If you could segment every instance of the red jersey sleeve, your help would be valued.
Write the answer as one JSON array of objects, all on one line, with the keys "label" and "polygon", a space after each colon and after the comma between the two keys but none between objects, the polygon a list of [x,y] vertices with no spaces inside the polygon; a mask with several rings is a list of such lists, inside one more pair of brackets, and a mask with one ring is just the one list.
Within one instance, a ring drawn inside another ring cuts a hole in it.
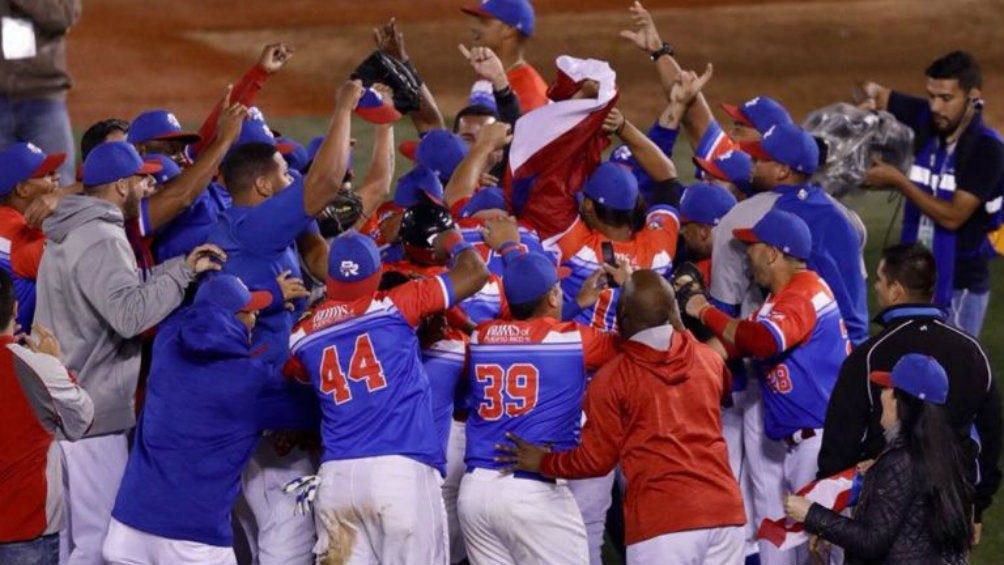
[{"label": "red jersey sleeve", "polygon": [[388,296],[408,323],[414,328],[418,326],[422,319],[428,315],[444,311],[454,305],[453,290],[449,278],[446,274],[436,276],[408,282],[389,291]]},{"label": "red jersey sleeve", "polygon": [[777,344],[777,352],[783,352],[796,346],[812,333],[816,320],[815,308],[810,300],[799,294],[791,292],[784,292],[777,296],[772,308],[768,313],[758,315],[756,321],[768,329],[773,336]]},{"label": "red jersey sleeve", "polygon": [[618,354],[620,339],[614,334],[605,332],[580,324],[579,328],[582,339],[583,355],[587,370],[594,371],[598,369],[608,361]]},{"label": "red jersey sleeve", "polygon": [[288,379],[303,384],[310,385],[310,380],[309,375],[303,363],[296,356],[290,356],[284,365],[282,371],[283,376]]},{"label": "red jersey sleeve", "polygon": [[521,113],[525,114],[541,106],[546,105],[549,101],[546,94],[548,87],[546,83],[536,70],[530,64],[524,64],[516,67],[507,72],[507,78],[519,101]]},{"label": "red jersey sleeve", "polygon": [[625,436],[624,424],[620,417],[621,410],[620,395],[616,387],[616,372],[620,364],[614,364],[599,372],[588,385],[583,404],[586,420],[581,432],[581,443],[575,448],[568,451],[546,455],[541,462],[541,473],[550,477],[573,478],[582,478],[603,476],[615,467],[619,457],[619,448]]},{"label": "red jersey sleeve", "polygon": [[[263,87],[269,75],[267,71],[257,63],[247,71],[233,88],[230,95],[230,103],[238,102],[245,106],[251,106],[257,95]],[[222,101],[216,104],[197,132],[202,138],[190,147],[191,156],[195,157],[215,138],[217,122],[223,107]]]},{"label": "red jersey sleeve", "polygon": [[20,277],[33,280],[37,279],[38,270],[44,248],[45,238],[41,233],[25,233],[29,230],[24,230],[21,237],[16,238],[11,247],[11,267],[14,274]]}]

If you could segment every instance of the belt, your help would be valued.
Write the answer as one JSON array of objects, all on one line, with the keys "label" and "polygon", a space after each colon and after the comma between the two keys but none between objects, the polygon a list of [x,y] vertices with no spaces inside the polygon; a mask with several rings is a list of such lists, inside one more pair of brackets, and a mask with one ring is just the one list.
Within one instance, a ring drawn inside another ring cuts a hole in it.
[{"label": "belt", "polygon": [[817,435],[817,430],[812,428],[802,428],[783,438],[783,440],[788,447],[794,447],[806,440]]},{"label": "belt", "polygon": [[[509,476],[515,479],[520,479],[531,480],[551,484],[556,484],[557,480],[553,478],[543,476],[537,473],[533,473],[522,471],[515,471],[509,475]],[[465,471],[466,475],[477,470],[493,471],[501,474],[501,470],[482,467],[476,467],[468,466]]]}]

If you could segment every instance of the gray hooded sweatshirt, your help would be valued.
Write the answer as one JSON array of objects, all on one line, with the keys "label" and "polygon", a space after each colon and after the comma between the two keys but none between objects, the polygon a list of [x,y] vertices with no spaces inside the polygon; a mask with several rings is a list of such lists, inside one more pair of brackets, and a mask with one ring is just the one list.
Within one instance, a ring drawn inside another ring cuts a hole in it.
[{"label": "gray hooded sweatshirt", "polygon": [[157,324],[181,304],[185,289],[195,276],[180,256],[154,268],[147,280],[142,282],[134,254],[126,237],[122,211],[106,200],[80,195],[68,195],[61,200],[54,213],[42,224],[47,241],[38,272],[36,321],[52,330],[60,343],[63,363],[77,374],[79,384],[90,394],[94,404],[94,421],[87,437],[126,430],[135,425],[134,398],[140,367],[141,346],[138,335]]}]

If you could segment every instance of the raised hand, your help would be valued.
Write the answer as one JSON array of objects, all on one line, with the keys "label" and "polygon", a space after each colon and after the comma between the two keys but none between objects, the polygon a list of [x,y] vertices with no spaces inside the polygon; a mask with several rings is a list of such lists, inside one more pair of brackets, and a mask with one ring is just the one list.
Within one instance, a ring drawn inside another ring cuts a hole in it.
[{"label": "raised hand", "polygon": [[507,145],[512,141],[511,126],[504,122],[495,122],[484,125],[478,133],[476,141],[477,144],[491,148],[492,150],[501,149]]},{"label": "raised hand", "polygon": [[217,130],[219,137],[229,145],[235,141],[240,133],[243,122],[247,117],[249,111],[247,107],[237,102],[229,103],[233,86],[228,84],[222,105],[222,109],[219,116],[217,124]]},{"label": "raised hand", "polygon": [[361,81],[359,80],[349,80],[342,84],[338,89],[336,93],[336,107],[351,110],[355,108],[365,91]]},{"label": "raised hand", "polygon": [[289,45],[281,43],[270,44],[265,46],[259,58],[259,64],[267,73],[272,74],[280,70],[293,54],[294,49]]},{"label": "raised hand", "polygon": [[609,288],[607,283],[608,265],[604,266],[595,270],[585,279],[576,296],[576,302],[580,308],[585,309],[595,305],[603,291]]},{"label": "raised hand", "polygon": [[602,127],[603,131],[608,134],[620,134],[623,128],[626,123],[626,119],[620,111],[616,108],[612,108],[611,110],[605,118]]},{"label": "raised hand", "polygon": [[629,9],[633,23],[637,26],[637,30],[625,30],[620,32],[620,36],[632,42],[640,49],[648,53],[658,50],[662,45],[663,41],[659,35],[658,31],[650,14],[640,2],[636,1]]},{"label": "raised hand", "polygon": [[507,242],[519,242],[520,240],[517,222],[514,217],[502,215],[485,219],[482,234],[484,241],[488,246],[497,251]]},{"label": "raised hand", "polygon": [[501,90],[508,86],[508,81],[503,64],[499,58],[490,48],[481,46],[476,46],[469,49],[461,43],[458,48],[462,55],[467,59],[478,76],[491,82],[495,90]]},{"label": "raised hand", "polygon": [[408,57],[405,51],[404,36],[396,27],[396,18],[391,18],[383,25],[373,29],[376,46],[382,52],[403,62],[407,61]]},{"label": "raised hand", "polygon": [[904,183],[910,183],[909,178],[901,171],[897,168],[883,161],[880,156],[873,156],[873,166],[867,170],[862,184],[864,188],[877,189],[884,189],[897,188]]}]

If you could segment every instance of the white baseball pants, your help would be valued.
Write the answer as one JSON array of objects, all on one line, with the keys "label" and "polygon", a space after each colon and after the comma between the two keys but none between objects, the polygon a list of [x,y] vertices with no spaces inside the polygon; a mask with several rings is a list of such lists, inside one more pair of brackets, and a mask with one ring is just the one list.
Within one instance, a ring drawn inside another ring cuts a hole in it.
[{"label": "white baseball pants", "polygon": [[739,526],[691,530],[666,534],[627,546],[627,565],[742,565],[745,559],[744,543],[745,539],[744,527]]},{"label": "white baseball pants", "polygon": [[315,504],[318,539],[315,551],[322,559],[327,555],[328,562],[350,565],[448,565],[448,541],[440,475],[436,469],[406,457],[398,456],[381,456],[324,462],[319,469],[321,480]]},{"label": "white baseball pants", "polygon": [[585,565],[589,560],[586,532],[579,509],[567,485],[505,475],[496,470],[476,469],[463,477],[458,502],[458,512],[469,559],[473,565]]},{"label": "white baseball pants", "polygon": [[466,470],[466,466],[464,461],[466,440],[466,427],[464,422],[451,421],[451,425],[446,454],[447,466],[447,473],[442,486],[442,494],[444,502],[447,520],[447,528],[449,539],[449,549],[450,563],[458,563],[466,558],[466,550],[461,531],[457,511],[457,506],[460,484]]},{"label": "white baseball pants", "polygon": [[302,476],[315,474],[317,466],[312,457],[306,451],[295,449],[281,457],[276,454],[271,441],[267,437],[260,440],[256,452],[243,471],[241,495],[251,515],[243,511],[237,512],[238,520],[245,532],[254,563],[260,565],[312,565],[314,561],[313,549],[316,539],[313,516],[295,514],[296,496],[282,492],[282,488],[286,483]]},{"label": "white baseball pants", "polygon": [[108,565],[236,565],[236,558],[232,547],[220,547],[192,541],[175,540],[147,533],[111,519],[107,537],[103,549],[104,558]]},{"label": "white baseball pants", "polygon": [[612,471],[608,474],[601,477],[568,481],[568,486],[578,506],[586,529],[588,544],[590,565],[602,565],[602,549],[604,538],[607,514],[612,502],[612,490],[615,480],[616,471]]},{"label": "white baseball pants", "polygon": [[60,533],[60,565],[103,565],[102,548],[108,531],[112,511],[128,457],[128,444],[126,432],[90,438],[86,438],[75,441],[58,441],[62,452],[63,477],[66,508],[66,526]]}]

